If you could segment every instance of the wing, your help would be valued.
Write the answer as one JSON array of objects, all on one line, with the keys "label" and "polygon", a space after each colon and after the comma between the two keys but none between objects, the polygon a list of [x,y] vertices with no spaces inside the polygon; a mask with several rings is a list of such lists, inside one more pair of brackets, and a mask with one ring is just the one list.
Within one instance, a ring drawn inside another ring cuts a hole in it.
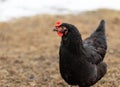
[{"label": "wing", "polygon": [[85,48],[92,49],[90,50],[94,52],[92,52],[93,58],[94,59],[91,58],[90,60],[94,60],[91,62],[96,63],[97,63],[103,60],[106,53],[107,47],[107,45],[105,33],[105,22],[106,21],[102,20],[99,25],[97,29],[89,36],[91,37],[88,37],[88,38],[84,40],[83,44]]}]

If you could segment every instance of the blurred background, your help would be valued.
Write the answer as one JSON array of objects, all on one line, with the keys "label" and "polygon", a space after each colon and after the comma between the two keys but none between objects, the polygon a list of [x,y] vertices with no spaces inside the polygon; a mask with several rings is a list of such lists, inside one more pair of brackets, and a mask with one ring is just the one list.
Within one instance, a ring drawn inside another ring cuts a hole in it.
[{"label": "blurred background", "polygon": [[106,31],[108,44],[108,48],[106,56],[105,61],[108,65],[108,71],[104,78],[102,79],[95,85],[92,87],[120,87],[120,46],[119,48],[120,42],[120,4],[120,0],[65,0],[61,1],[55,0],[47,0],[43,1],[39,0],[0,0],[0,87],[68,87],[68,84],[65,83],[61,77],[59,71],[59,57],[58,55],[60,42],[61,38],[56,35],[52,30],[56,21],[60,20],[64,22],[70,23],[78,27],[83,39],[87,37],[95,30],[99,23],[102,18],[106,21]]}]

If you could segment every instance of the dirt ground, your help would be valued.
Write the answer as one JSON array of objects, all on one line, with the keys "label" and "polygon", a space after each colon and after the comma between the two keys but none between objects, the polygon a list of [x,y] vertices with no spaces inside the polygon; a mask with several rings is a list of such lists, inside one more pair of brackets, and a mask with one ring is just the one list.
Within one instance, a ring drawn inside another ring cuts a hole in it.
[{"label": "dirt ground", "polygon": [[116,11],[103,9],[101,10],[94,11],[82,13],[75,15],[70,14],[68,15],[39,15],[32,17],[26,18],[14,19],[5,23],[1,22],[0,25],[0,87],[68,87],[68,84],[65,83],[61,77],[59,71],[59,59],[58,55],[60,42],[61,38],[55,33],[51,30],[54,26],[56,20],[62,20],[63,22],[67,22],[75,25],[78,27],[83,39],[87,37],[95,30],[99,23],[101,19],[105,19],[106,23],[106,30],[108,46],[107,55],[106,53],[105,61],[108,65],[108,69],[107,73],[104,78],[103,78],[96,84],[92,87],[120,87],[120,34],[120,11]]}]

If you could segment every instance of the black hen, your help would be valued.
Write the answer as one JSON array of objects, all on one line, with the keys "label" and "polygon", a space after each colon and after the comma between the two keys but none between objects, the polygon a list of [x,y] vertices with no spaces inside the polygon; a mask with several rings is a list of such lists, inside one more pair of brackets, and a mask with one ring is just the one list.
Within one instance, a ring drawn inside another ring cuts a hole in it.
[{"label": "black hen", "polygon": [[97,29],[91,34],[91,36],[86,39],[87,40],[82,41],[81,35],[78,30],[75,26],[71,24],[58,22],[56,24],[56,28],[53,30],[57,31],[58,35],[62,37],[62,39],[59,53],[60,61],[59,60],[60,68],[60,72],[62,77],[68,84],[73,85],[77,85],[80,87],[89,87],[93,85],[104,76],[107,70],[107,66],[106,63],[103,62],[104,57],[106,53],[107,47],[105,32],[105,22],[106,21],[102,20],[99,25]]}]

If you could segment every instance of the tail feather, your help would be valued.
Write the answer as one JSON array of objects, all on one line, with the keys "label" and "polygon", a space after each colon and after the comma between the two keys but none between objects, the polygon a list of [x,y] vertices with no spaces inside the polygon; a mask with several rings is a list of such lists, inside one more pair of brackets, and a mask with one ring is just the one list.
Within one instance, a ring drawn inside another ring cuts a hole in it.
[{"label": "tail feather", "polygon": [[91,35],[91,37],[95,37],[99,35],[99,38],[102,34],[102,36],[105,35],[105,21],[104,20],[100,20],[102,21],[100,22],[98,27],[97,28]]},{"label": "tail feather", "polygon": [[106,53],[107,47],[106,37],[105,30],[105,21],[103,20],[102,19],[98,27],[90,36],[91,37],[89,37],[84,41],[84,45],[87,46],[91,47],[90,46],[94,47],[97,51],[102,57],[103,59]]},{"label": "tail feather", "polygon": [[104,33],[105,29],[105,21],[103,20],[102,19],[97,29],[96,28],[96,32],[103,31]]}]

